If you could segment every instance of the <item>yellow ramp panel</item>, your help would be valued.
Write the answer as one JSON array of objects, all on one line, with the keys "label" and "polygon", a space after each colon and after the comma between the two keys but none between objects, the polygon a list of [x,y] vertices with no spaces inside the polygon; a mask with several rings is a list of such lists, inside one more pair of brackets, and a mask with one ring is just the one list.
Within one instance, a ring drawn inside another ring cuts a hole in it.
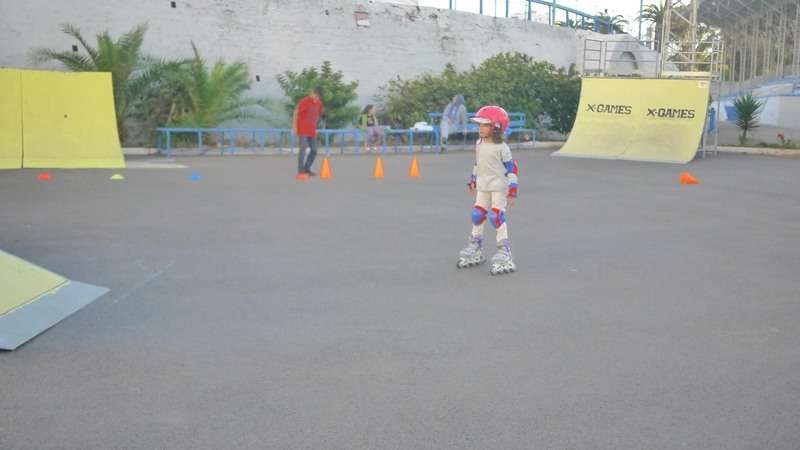
[{"label": "yellow ramp panel", "polygon": [[655,79],[623,79],[587,78],[582,81],[581,97],[574,127],[566,143],[554,156],[562,156],[681,163],[686,163],[692,160],[697,151],[705,122],[709,91],[708,82],[695,80]]},{"label": "yellow ramp panel", "polygon": [[643,90],[644,112],[638,132],[632,136],[628,150],[623,159],[646,161],[681,163],[688,163],[695,157],[704,129],[709,101],[709,81],[700,80],[653,79],[655,80],[637,80],[644,82]]},{"label": "yellow ramp panel", "polygon": [[581,95],[574,125],[567,141],[557,154],[561,156],[589,157],[594,158],[615,159],[626,152],[628,147],[626,141],[619,137],[624,133],[631,133],[635,131],[636,123],[630,120],[622,120],[621,117],[630,118],[633,111],[630,104],[619,101],[608,101],[614,97],[613,86],[606,83],[604,79],[592,78],[583,78],[581,89]]},{"label": "yellow ramp panel", "polygon": [[0,69],[0,169],[18,169],[22,167],[22,161],[23,149],[22,145],[21,80],[21,72],[16,70]]},{"label": "yellow ramp panel", "polygon": [[0,250],[0,290],[0,315],[5,314],[32,301],[45,294],[67,283],[67,279],[41,268]]},{"label": "yellow ramp panel", "polygon": [[23,166],[29,168],[124,168],[124,161],[117,133],[111,74],[107,73],[81,73],[22,71],[23,98],[22,103],[24,152],[23,157]]}]

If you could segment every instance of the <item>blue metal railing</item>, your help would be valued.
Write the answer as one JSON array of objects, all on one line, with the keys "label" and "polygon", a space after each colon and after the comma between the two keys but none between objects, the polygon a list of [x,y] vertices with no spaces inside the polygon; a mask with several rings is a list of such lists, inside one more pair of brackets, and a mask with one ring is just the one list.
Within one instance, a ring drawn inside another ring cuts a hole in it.
[{"label": "blue metal railing", "polygon": [[[157,128],[157,140],[156,145],[160,153],[172,156],[175,136],[185,137],[189,134],[196,143],[196,149],[205,154],[207,150],[203,136],[219,136],[219,155],[236,153],[238,139],[246,136],[249,140],[249,148],[260,149],[265,153],[270,145],[280,153],[284,153],[284,147],[288,151],[297,146],[297,138],[291,129],[265,128]],[[406,147],[409,154],[414,152],[415,145],[421,145],[424,152],[426,146],[439,151],[440,134],[439,127],[435,126],[430,130],[402,129],[385,128],[382,134],[381,151],[386,154],[390,148],[396,153],[400,152],[402,147]],[[329,155],[335,144],[335,138],[339,138],[340,153],[344,153],[348,136],[354,145],[355,152],[360,154],[362,145],[367,137],[365,130],[358,128],[352,129],[323,129],[317,130],[325,154]],[[520,128],[509,129],[508,137],[515,133],[529,133],[535,141],[536,129]],[[389,136],[393,137],[391,147],[389,143]],[[405,143],[397,143],[404,137]],[[464,133],[464,142],[466,145],[466,133]]]},{"label": "blue metal railing", "polygon": [[[267,128],[173,128],[157,128],[157,140],[156,145],[160,153],[172,156],[174,137],[179,136],[194,135],[197,150],[205,153],[204,136],[219,136],[219,151],[221,156],[227,153],[235,153],[237,149],[237,140],[243,137],[249,138],[250,148],[258,148],[265,152],[270,144],[277,149],[279,153],[283,153],[285,145],[289,150],[297,145],[297,138],[291,129]],[[426,144],[434,147],[438,141],[438,130],[395,129],[385,128],[382,134],[382,150],[385,154],[390,149],[388,136],[396,136],[393,140],[393,149],[396,154],[402,146],[397,144],[400,137],[406,138],[408,152],[413,154],[415,142],[424,148]],[[367,138],[365,130],[358,128],[352,129],[324,129],[316,130],[323,146],[323,152],[329,155],[337,137],[339,142],[340,152],[344,154],[347,137],[353,142],[356,154],[361,152],[361,145]]]},{"label": "blue metal railing", "polygon": [[[557,16],[560,12],[565,16],[565,20],[559,23],[563,26],[585,29],[590,25],[593,31],[597,32],[601,32],[605,31],[612,34],[615,32],[611,22],[607,19],[603,17],[558,4],[558,0],[517,0],[513,3],[524,3],[524,13],[528,21],[533,20],[533,4],[546,6],[548,10],[548,24],[553,25],[558,25]],[[511,8],[511,0],[494,0],[490,2],[487,0],[479,0],[478,7],[478,14],[483,15],[487,10],[484,5],[492,4],[495,8],[495,16],[497,16],[497,4],[504,4],[504,17],[509,19]],[[449,0],[449,9],[454,10],[462,10],[458,6],[457,0]]]}]

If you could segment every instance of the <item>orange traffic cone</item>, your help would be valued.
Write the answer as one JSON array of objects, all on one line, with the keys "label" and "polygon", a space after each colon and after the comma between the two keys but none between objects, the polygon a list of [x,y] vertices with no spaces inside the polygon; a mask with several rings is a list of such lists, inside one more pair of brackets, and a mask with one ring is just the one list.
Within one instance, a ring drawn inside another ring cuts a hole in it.
[{"label": "orange traffic cone", "polygon": [[411,166],[409,172],[409,177],[415,178],[416,177],[420,177],[420,172],[418,162],[416,157],[414,156],[412,160]]},{"label": "orange traffic cone", "polygon": [[324,158],[321,170],[320,177],[322,179],[331,179],[332,177],[332,173],[329,162],[328,158]]},{"label": "orange traffic cone", "polygon": [[688,172],[683,172],[680,176],[680,183],[686,185],[694,185],[699,184],[699,181],[693,176]]},{"label": "orange traffic cone", "polygon": [[37,180],[42,181],[51,181],[52,179],[52,177],[50,173],[46,172],[42,172],[37,176]]},{"label": "orange traffic cone", "polygon": [[381,179],[385,178],[384,177],[384,172],[383,165],[381,157],[378,157],[375,164],[374,173],[374,178]]}]

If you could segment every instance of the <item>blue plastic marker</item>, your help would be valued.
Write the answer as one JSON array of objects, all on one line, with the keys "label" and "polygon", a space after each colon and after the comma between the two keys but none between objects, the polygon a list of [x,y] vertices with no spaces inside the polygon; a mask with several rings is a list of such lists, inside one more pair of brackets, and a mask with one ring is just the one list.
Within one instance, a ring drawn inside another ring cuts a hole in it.
[{"label": "blue plastic marker", "polygon": [[189,180],[192,181],[198,181],[202,179],[202,177],[199,173],[195,172],[194,172],[189,176]]}]

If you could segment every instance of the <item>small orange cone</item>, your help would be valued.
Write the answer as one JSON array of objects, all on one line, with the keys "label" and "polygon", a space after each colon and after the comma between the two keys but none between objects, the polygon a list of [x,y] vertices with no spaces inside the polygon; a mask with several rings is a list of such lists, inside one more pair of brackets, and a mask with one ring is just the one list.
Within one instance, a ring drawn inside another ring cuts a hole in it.
[{"label": "small orange cone", "polygon": [[416,177],[420,177],[420,172],[418,162],[416,157],[414,156],[412,160],[411,166],[409,172],[409,177],[416,178]]},{"label": "small orange cone", "polygon": [[375,167],[374,170],[374,178],[381,179],[385,178],[384,177],[384,172],[383,165],[381,157],[378,157],[376,161]]},{"label": "small orange cone", "polygon": [[693,176],[688,172],[683,172],[680,176],[680,183],[684,185],[694,185],[699,184],[699,181]]},{"label": "small orange cone", "polygon": [[52,175],[47,172],[42,172],[37,176],[37,180],[42,181],[51,181],[52,179]]},{"label": "small orange cone", "polygon": [[304,181],[309,180],[310,176],[306,173],[298,173],[295,177],[296,180],[302,180]]},{"label": "small orange cone", "polygon": [[321,170],[320,177],[322,179],[331,179],[332,177],[332,173],[329,162],[328,158],[324,158]]}]

